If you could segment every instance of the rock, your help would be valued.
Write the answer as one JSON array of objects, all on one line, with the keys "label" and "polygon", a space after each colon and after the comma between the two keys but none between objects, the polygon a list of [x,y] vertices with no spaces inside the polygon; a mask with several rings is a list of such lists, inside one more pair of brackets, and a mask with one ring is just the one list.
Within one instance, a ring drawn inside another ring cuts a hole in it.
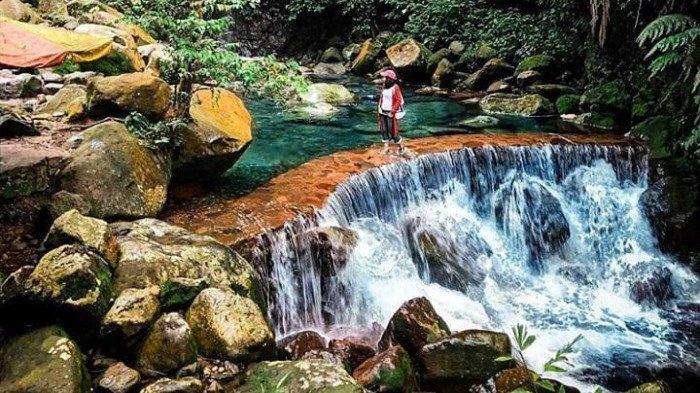
[{"label": "rock", "polygon": [[72,162],[62,170],[60,184],[62,189],[82,196],[91,206],[90,215],[98,218],[154,216],[160,211],[165,202],[170,175],[169,161],[158,154],[147,149],[126,128],[123,124],[115,121],[109,121],[95,125],[83,132],[84,142],[72,152]]},{"label": "rock", "polygon": [[40,93],[43,89],[43,82],[39,76],[25,73],[17,75],[9,74],[0,74],[0,99],[11,99],[23,97],[30,97]]},{"label": "rock", "polygon": [[144,219],[138,221],[113,224],[112,229],[116,233],[120,251],[120,258],[114,273],[114,286],[117,294],[128,288],[146,288],[150,286],[160,286],[168,281],[176,278],[205,279],[212,287],[229,288],[244,296],[249,297],[257,301],[261,298],[257,275],[247,261],[224,245],[209,237],[194,234],[183,229],[155,219]]},{"label": "rock", "polygon": [[342,63],[318,63],[313,69],[313,73],[317,75],[344,75],[347,71],[345,67]]},{"label": "rock", "polygon": [[77,84],[67,84],[48,100],[46,104],[35,113],[49,115],[53,117],[58,117],[67,122],[78,120],[85,116],[87,101],[87,91],[85,87]]},{"label": "rock", "polygon": [[500,123],[498,119],[490,116],[482,115],[472,117],[461,121],[457,124],[464,126],[475,129],[480,129],[492,127],[496,126]]},{"label": "rock", "polygon": [[48,95],[54,95],[64,87],[64,84],[60,83],[45,83],[43,89],[43,93],[44,93]]},{"label": "rock", "polygon": [[502,333],[480,330],[466,330],[435,342],[427,344],[421,348],[419,356],[422,368],[422,375],[425,388],[439,390],[441,386],[463,386],[470,383],[482,382],[499,372],[509,367],[509,362],[496,362],[495,358],[512,354],[508,336]]},{"label": "rock", "polygon": [[451,62],[447,59],[442,59],[437,65],[431,79],[433,86],[444,86],[449,83],[451,78],[454,71],[454,68]]},{"label": "rock", "polygon": [[101,256],[111,263],[116,262],[118,255],[117,244],[108,227],[108,224],[104,221],[99,219],[83,216],[78,210],[72,209],[59,217],[54,221],[47,234],[42,244],[42,249],[49,250],[67,244],[79,244],[97,251]]},{"label": "rock", "polygon": [[41,22],[41,16],[35,9],[28,4],[26,4],[20,0],[0,0],[0,17],[4,17],[21,22],[33,23],[37,23]]},{"label": "rock", "polygon": [[304,360],[302,361],[285,361],[261,362],[253,365],[248,369],[246,383],[237,389],[236,393],[255,393],[277,390],[291,393],[298,392],[351,393],[362,393],[363,389],[343,368],[322,360]]},{"label": "rock", "polygon": [[80,195],[70,193],[64,190],[61,190],[51,196],[48,207],[50,215],[54,220],[67,212],[74,209],[83,215],[89,214],[90,206]]},{"label": "rock", "polygon": [[375,351],[371,346],[354,341],[350,339],[334,339],[329,341],[329,348],[330,352],[337,356],[341,361],[347,371],[351,372],[366,360],[375,355]]},{"label": "rock", "polygon": [[321,360],[341,367],[345,369],[346,368],[339,356],[327,349],[314,349],[304,353],[299,360]]},{"label": "rock", "polygon": [[533,384],[530,372],[526,367],[514,367],[498,372],[497,374],[481,385],[475,385],[470,388],[470,393],[509,393],[520,389],[529,391]]},{"label": "rock", "polygon": [[323,52],[319,59],[319,63],[343,63],[344,59],[343,55],[339,49],[335,47],[330,47]]},{"label": "rock", "polygon": [[36,130],[31,119],[14,113],[6,112],[0,107],[0,139],[13,138],[20,136],[36,136],[40,135],[40,132]]},{"label": "rock", "polygon": [[309,230],[300,235],[299,240],[307,244],[319,271],[322,277],[333,277],[346,266],[354,249],[357,245],[358,237],[357,233],[350,229],[333,226],[320,227]]},{"label": "rock", "polygon": [[138,47],[137,50],[140,56],[146,60],[146,69],[156,73],[156,75],[160,75],[161,62],[171,60],[172,58],[170,50],[167,46],[161,43],[152,43],[154,44],[143,45]]},{"label": "rock", "polygon": [[540,95],[552,101],[556,101],[560,97],[564,95],[574,95],[577,93],[576,89],[568,86],[557,84],[534,84],[527,87],[526,90],[531,93]]},{"label": "rock", "polygon": [[167,111],[170,105],[171,90],[167,83],[149,73],[143,71],[115,76],[103,77],[95,77],[89,81],[87,93],[88,105],[88,111],[93,114],[112,113],[116,110],[119,113],[136,111],[148,116],[157,117],[163,117]]},{"label": "rock", "polygon": [[378,348],[382,351],[396,345],[400,345],[413,356],[417,355],[421,348],[428,343],[440,340],[450,335],[450,331],[446,323],[436,312],[428,300],[424,296],[406,301],[402,305],[394,314],[390,320],[378,344]]},{"label": "rock", "polygon": [[556,70],[556,60],[552,56],[544,55],[534,55],[526,58],[521,61],[517,66],[516,71],[518,74],[527,71],[537,71],[542,75],[548,77],[553,77]]},{"label": "rock", "polygon": [[71,84],[86,85],[90,79],[96,75],[96,73],[92,71],[78,71],[64,75],[64,84]]},{"label": "rock", "polygon": [[161,316],[152,326],[136,354],[136,367],[146,375],[153,376],[172,374],[183,367],[193,363],[197,360],[197,347],[191,329],[183,317],[177,313],[169,313]]},{"label": "rock", "polygon": [[209,283],[204,279],[197,279],[180,277],[176,277],[167,281],[160,286],[160,290],[158,296],[162,308],[167,310],[182,309],[187,308],[201,291],[209,287]]},{"label": "rock", "polygon": [[65,78],[61,75],[51,71],[45,70],[40,70],[40,76],[42,80],[43,80],[45,84],[50,83],[63,83]]},{"label": "rock", "polygon": [[649,306],[660,307],[670,299],[674,297],[673,289],[671,285],[672,273],[668,268],[655,267],[643,277],[631,285],[630,292],[630,296],[632,300],[642,305]]},{"label": "rock", "polygon": [[361,46],[359,52],[353,61],[351,67],[351,72],[358,74],[364,74],[370,72],[382,49],[382,43],[368,38]]},{"label": "rock", "polygon": [[556,101],[556,107],[559,114],[576,114],[580,113],[579,109],[580,95],[574,94],[566,94],[559,97]]},{"label": "rock", "polygon": [[19,268],[6,277],[0,283],[0,309],[6,306],[13,306],[19,303],[21,304],[26,290],[26,283],[34,268],[34,266],[28,265]]},{"label": "rock", "polygon": [[330,104],[324,103],[316,103],[311,105],[306,105],[300,109],[299,114],[303,117],[308,117],[316,119],[326,119],[331,117],[337,113],[339,109]]},{"label": "rock", "polygon": [[180,129],[181,143],[173,165],[173,175],[178,180],[190,180],[202,181],[216,179],[233,166],[245,151],[252,140],[252,120],[251,116],[242,100],[233,93],[227,90],[217,88],[199,90],[194,93],[190,101],[189,114],[195,124]]},{"label": "rock", "polygon": [[584,92],[581,98],[580,104],[582,111],[586,111],[600,113],[608,113],[620,116],[628,116],[631,108],[632,100],[629,86],[623,81],[617,81],[609,82],[594,88],[588,90]]},{"label": "rock", "polygon": [[482,44],[472,49],[464,52],[456,63],[456,68],[461,71],[472,72],[479,69],[489,60],[498,57],[498,52],[490,46],[486,44]]},{"label": "rock", "polygon": [[0,392],[41,392],[64,393],[87,393],[91,391],[90,377],[83,364],[83,356],[77,344],[71,340],[65,332],[59,327],[52,326],[34,330],[9,340],[0,350]]},{"label": "rock", "polygon": [[604,113],[583,113],[574,117],[573,122],[580,125],[591,128],[605,131],[609,131],[614,130],[617,126],[618,122],[613,115]]},{"label": "rock", "polygon": [[479,70],[471,75],[464,81],[460,84],[460,88],[470,90],[484,90],[493,82],[502,78],[512,75],[514,67],[499,58],[495,58],[490,60]]},{"label": "rock", "polygon": [[128,393],[135,390],[140,381],[140,374],[135,370],[130,368],[120,361],[110,366],[98,379],[98,387],[103,391],[111,393]]},{"label": "rock", "polygon": [[508,93],[512,91],[513,90],[511,85],[502,81],[501,79],[490,84],[486,90],[487,95],[488,94],[499,93]]},{"label": "rock", "polygon": [[353,377],[366,389],[374,391],[388,392],[392,391],[399,392],[411,392],[414,388],[413,366],[409,355],[401,346],[394,346],[382,352],[367,360],[357,367],[353,372]]},{"label": "rock", "polygon": [[542,78],[542,74],[537,71],[533,70],[528,70],[530,71],[525,71],[518,73],[516,79],[518,86],[522,87],[526,87],[533,84],[541,82]]},{"label": "rock", "polygon": [[387,56],[392,67],[394,67],[402,78],[411,79],[416,79],[424,76],[427,68],[427,64],[431,54],[429,50],[422,44],[411,38],[408,38],[386,49]]},{"label": "rock", "polygon": [[144,331],[156,318],[160,310],[160,305],[156,296],[154,288],[142,289],[136,289],[130,288],[121,292],[103,319],[100,332],[102,336],[111,338],[116,342],[123,344],[124,342],[128,343],[140,333]]},{"label": "rock", "polygon": [[450,54],[456,58],[459,58],[466,48],[466,45],[461,41],[453,41],[449,44],[448,48],[450,52]]},{"label": "rock", "polygon": [[56,18],[58,16],[68,16],[66,1],[62,0],[38,0],[37,9],[44,15],[51,15],[52,18]]},{"label": "rock", "polygon": [[343,105],[352,104],[355,100],[355,95],[344,86],[339,84],[319,83],[314,83],[309,86],[306,92],[302,93],[301,96],[302,100],[309,104],[320,103],[318,102],[334,105]]},{"label": "rock", "polygon": [[550,101],[543,97],[535,94],[523,95],[524,96],[510,94],[497,93],[490,94],[480,100],[479,104],[482,110],[489,114],[507,114],[525,116],[548,115],[553,114],[554,108]]},{"label": "rock", "polygon": [[0,198],[8,199],[50,191],[55,188],[55,184],[59,173],[69,160],[69,156],[63,149],[32,147],[17,144],[13,145],[3,145],[0,151]]},{"label": "rock", "polygon": [[147,386],[140,391],[140,393],[202,393],[204,390],[204,386],[201,380],[194,377],[185,377],[178,379],[162,378]]},{"label": "rock", "polygon": [[70,245],[64,245],[49,252],[43,256],[27,281],[27,291],[30,298],[44,305],[79,312],[94,318],[101,318],[107,311],[113,294],[111,274],[107,264],[100,256],[82,246]]},{"label": "rock", "polygon": [[568,239],[570,235],[569,225],[563,212],[559,201],[546,187],[539,183],[532,181],[520,172],[505,182],[496,192],[494,200],[494,213],[498,227],[504,231],[507,235],[524,242],[523,246],[529,253],[529,259],[531,267],[538,272],[544,269],[542,264],[546,257],[558,251]]},{"label": "rock", "polygon": [[222,358],[234,361],[252,361],[271,355],[275,347],[274,337],[264,316],[257,305],[251,300],[236,294],[232,291],[215,288],[207,288],[197,296],[187,312],[187,321],[191,327],[199,349],[203,355],[218,358]]},{"label": "rock", "polygon": [[670,387],[663,381],[658,380],[660,381],[656,381],[642,384],[626,391],[626,393],[670,393],[671,391]]},{"label": "rock", "polygon": [[326,348],[325,338],[313,331],[304,331],[285,337],[277,342],[277,347],[278,351],[285,359],[298,360],[306,353],[312,350],[322,350]]},{"label": "rock", "polygon": [[436,68],[438,66],[439,62],[445,59],[449,60],[450,52],[448,48],[443,48],[434,52],[428,59],[426,67],[428,72],[433,72]]},{"label": "rock", "polygon": [[342,50],[343,59],[348,62],[352,60],[359,54],[361,49],[361,45],[354,43],[352,43],[348,45]]}]

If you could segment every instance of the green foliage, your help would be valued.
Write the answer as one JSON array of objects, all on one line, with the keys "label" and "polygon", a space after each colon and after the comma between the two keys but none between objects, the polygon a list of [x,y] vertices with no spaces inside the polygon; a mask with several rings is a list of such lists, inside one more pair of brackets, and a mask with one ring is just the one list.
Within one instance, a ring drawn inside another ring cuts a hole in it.
[{"label": "green foliage", "polygon": [[626,113],[630,111],[631,99],[632,99],[630,86],[624,81],[620,80],[616,80],[601,85],[588,90],[583,94],[583,98],[581,103],[583,107],[594,112],[613,113]]},{"label": "green foliage", "polygon": [[67,58],[67,59],[53,69],[54,72],[60,75],[66,75],[72,73],[77,72],[81,70],[80,65],[72,60],[71,58]]},{"label": "green foliage", "polygon": [[556,107],[559,114],[575,114],[580,112],[579,109],[580,96],[575,94],[567,94],[559,97],[556,101]]},{"label": "green foliage", "polygon": [[171,150],[176,148],[182,143],[178,129],[186,124],[181,120],[162,121],[152,122],[142,114],[137,112],[131,112],[124,120],[124,124],[131,133],[142,141],[145,146],[153,150]]},{"label": "green foliage", "polygon": [[555,60],[552,56],[545,55],[536,55],[530,56],[522,60],[517,66],[516,73],[532,70],[540,71],[550,69],[554,66]]},{"label": "green foliage", "polygon": [[121,53],[113,52],[108,55],[94,61],[80,64],[80,69],[84,71],[92,71],[103,74],[107,76],[120,75],[126,73],[134,72],[135,70],[131,61],[127,56]]},{"label": "green foliage", "polygon": [[242,61],[239,67],[233,69],[235,80],[242,84],[243,88],[247,91],[252,91],[260,95],[265,95],[277,100],[281,101],[305,92],[309,84],[308,80],[297,71],[299,67],[298,63],[292,61],[284,63],[276,60],[272,57],[267,57],[259,60]]}]

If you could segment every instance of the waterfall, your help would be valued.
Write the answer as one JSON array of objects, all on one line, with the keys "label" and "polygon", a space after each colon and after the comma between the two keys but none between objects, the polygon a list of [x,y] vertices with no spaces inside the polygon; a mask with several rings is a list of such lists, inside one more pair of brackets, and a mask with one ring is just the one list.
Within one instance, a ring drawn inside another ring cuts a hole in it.
[{"label": "waterfall", "polygon": [[541,337],[527,356],[533,364],[541,363],[560,346],[581,332],[586,349],[572,359],[579,379],[601,383],[595,372],[619,364],[622,353],[635,353],[634,361],[645,365],[674,361],[697,367],[700,350],[681,335],[672,334],[675,325],[666,312],[699,300],[700,286],[693,273],[659,251],[654,237],[637,203],[647,186],[648,150],[640,146],[548,145],[541,146],[469,148],[427,155],[368,170],[343,182],[313,217],[299,217],[281,229],[260,236],[252,261],[264,278],[269,317],[279,336],[302,330],[316,330],[330,336],[351,332],[375,337],[401,303],[413,297],[426,295],[453,330],[477,327],[508,331],[519,322]]}]

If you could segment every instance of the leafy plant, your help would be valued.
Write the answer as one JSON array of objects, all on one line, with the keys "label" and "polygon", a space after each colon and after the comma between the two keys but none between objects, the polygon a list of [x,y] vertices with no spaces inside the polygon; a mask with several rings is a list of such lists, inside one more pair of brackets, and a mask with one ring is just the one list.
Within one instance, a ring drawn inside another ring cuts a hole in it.
[{"label": "leafy plant", "polygon": [[131,133],[142,141],[147,148],[154,150],[172,150],[178,147],[182,142],[178,128],[185,126],[185,121],[176,119],[176,120],[152,122],[142,114],[138,112],[131,112],[124,120],[124,124]]}]

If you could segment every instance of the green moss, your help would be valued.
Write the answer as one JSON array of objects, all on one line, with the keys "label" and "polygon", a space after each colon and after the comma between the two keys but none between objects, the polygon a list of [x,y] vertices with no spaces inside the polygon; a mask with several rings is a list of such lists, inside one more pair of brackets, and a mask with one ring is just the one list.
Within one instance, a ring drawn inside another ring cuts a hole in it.
[{"label": "green moss", "polygon": [[133,65],[128,57],[121,53],[113,52],[108,55],[92,62],[84,63],[80,64],[83,71],[92,71],[103,74],[106,76],[122,75],[120,74],[130,73],[134,71]]},{"label": "green moss", "polygon": [[615,81],[606,83],[586,91],[583,95],[581,103],[582,107],[593,112],[626,113],[630,113],[631,100],[630,87],[622,80]]},{"label": "green moss", "polygon": [[66,75],[71,73],[80,71],[80,65],[74,62],[71,58],[68,58],[63,62],[52,70],[59,75]]},{"label": "green moss", "polygon": [[547,72],[551,71],[554,66],[555,60],[552,56],[544,55],[535,55],[526,58],[519,63],[516,70],[516,73],[520,73],[526,71],[534,70],[544,74]]},{"label": "green moss", "polygon": [[401,355],[399,362],[395,367],[382,367],[379,372],[379,385],[383,388],[385,388],[390,391],[398,391],[409,392],[413,391],[412,381],[413,377],[413,370],[410,358],[406,355]]},{"label": "green moss", "polygon": [[188,282],[182,279],[178,279],[174,280],[169,280],[161,285],[158,297],[161,305],[164,310],[169,310],[187,307],[201,291],[209,286],[205,280],[187,280]]},{"label": "green moss", "polygon": [[576,94],[567,94],[559,97],[556,101],[556,106],[558,113],[563,114],[575,114],[579,113],[579,105],[581,96]]}]

